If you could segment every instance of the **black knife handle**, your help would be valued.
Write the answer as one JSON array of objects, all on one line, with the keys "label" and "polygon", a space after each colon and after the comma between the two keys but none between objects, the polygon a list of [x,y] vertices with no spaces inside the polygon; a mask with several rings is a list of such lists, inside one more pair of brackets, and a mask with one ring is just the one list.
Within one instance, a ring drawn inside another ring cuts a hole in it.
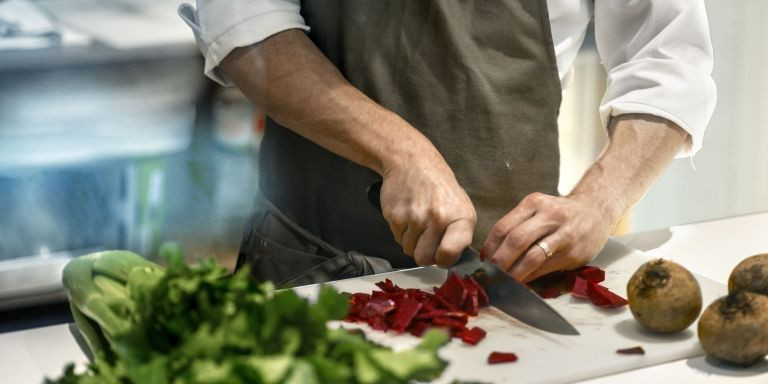
[{"label": "black knife handle", "polygon": [[367,197],[370,204],[381,212],[381,204],[380,197],[381,189],[383,182],[382,180],[378,180],[369,186],[367,190]]}]

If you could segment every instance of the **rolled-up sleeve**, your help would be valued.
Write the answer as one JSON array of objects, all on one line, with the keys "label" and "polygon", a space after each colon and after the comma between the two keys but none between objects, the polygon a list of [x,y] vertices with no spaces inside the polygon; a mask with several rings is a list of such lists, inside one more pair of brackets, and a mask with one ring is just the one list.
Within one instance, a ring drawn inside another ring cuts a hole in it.
[{"label": "rolled-up sleeve", "polygon": [[233,49],[257,43],[277,33],[290,29],[297,29],[309,30],[300,13],[300,5],[299,0],[198,0],[196,11],[187,5],[182,5],[179,12],[186,22],[192,27],[205,59],[205,75],[222,84],[227,85],[228,81],[216,70],[219,64]]},{"label": "rolled-up sleeve", "polygon": [[692,144],[678,153],[678,157],[691,156],[701,148],[704,132],[714,110],[716,99],[716,87],[711,75],[713,64],[713,54],[706,13],[703,0],[612,0],[595,2],[595,33],[597,48],[608,75],[607,88],[600,106],[600,116],[605,127],[612,116],[633,113],[652,114],[674,122],[690,134]]}]

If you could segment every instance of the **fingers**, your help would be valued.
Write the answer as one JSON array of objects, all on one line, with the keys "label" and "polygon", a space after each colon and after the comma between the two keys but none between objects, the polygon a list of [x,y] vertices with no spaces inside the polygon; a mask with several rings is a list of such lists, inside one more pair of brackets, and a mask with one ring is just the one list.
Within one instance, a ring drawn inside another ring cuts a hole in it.
[{"label": "fingers", "polygon": [[[484,249],[485,253],[492,262],[500,267],[502,270],[509,271],[515,263],[533,247],[536,241],[548,235],[552,232],[557,229],[557,224],[549,221],[541,217],[534,216],[508,232],[507,235],[493,253],[491,253]],[[535,252],[531,254],[538,256],[539,254]]]},{"label": "fingers", "polygon": [[450,224],[446,229],[434,258],[437,265],[441,267],[446,268],[452,266],[465,248],[471,244],[475,223],[468,220],[460,220]]},{"label": "fingers", "polygon": [[417,240],[417,244],[415,247],[414,253],[411,253],[417,265],[424,266],[435,264],[435,255],[441,241],[444,232],[443,229],[437,226],[431,226],[422,232]]},{"label": "fingers", "polygon": [[[417,245],[425,232],[425,228],[423,224],[418,221],[411,221],[407,226],[404,232],[400,243],[403,248],[404,253],[410,256],[414,256]],[[434,237],[434,230],[429,234]]]},{"label": "fingers", "polygon": [[487,256],[493,255],[506,239],[510,231],[531,218],[536,213],[536,205],[531,202],[532,198],[526,197],[523,201],[494,225],[491,230],[482,247],[483,254]]},{"label": "fingers", "polygon": [[[563,269],[568,261],[561,250],[561,244],[556,236],[550,235],[533,243],[519,259],[507,270],[509,274],[521,281],[526,281],[542,275],[549,272],[542,273],[542,271],[554,271]],[[550,250],[550,256],[547,255],[542,247],[538,245],[541,242],[546,243]]]}]

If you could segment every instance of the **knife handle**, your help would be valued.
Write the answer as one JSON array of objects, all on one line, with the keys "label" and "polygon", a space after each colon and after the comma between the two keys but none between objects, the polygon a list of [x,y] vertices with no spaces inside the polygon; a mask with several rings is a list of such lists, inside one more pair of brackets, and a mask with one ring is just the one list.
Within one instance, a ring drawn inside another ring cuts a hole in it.
[{"label": "knife handle", "polygon": [[378,180],[370,185],[367,190],[367,197],[369,202],[373,207],[377,208],[380,213],[381,211],[381,204],[380,197],[381,189],[383,182],[382,180]]}]

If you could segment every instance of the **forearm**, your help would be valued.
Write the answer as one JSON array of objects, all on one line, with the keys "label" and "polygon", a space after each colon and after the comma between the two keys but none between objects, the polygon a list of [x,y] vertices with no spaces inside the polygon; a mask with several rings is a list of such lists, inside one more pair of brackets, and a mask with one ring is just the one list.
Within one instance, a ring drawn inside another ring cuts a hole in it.
[{"label": "forearm", "polygon": [[433,158],[439,163],[442,159],[437,151],[423,135],[394,113],[378,105],[345,80],[341,74],[310,40],[302,30],[288,30],[249,47],[239,48],[228,55],[221,64],[221,68],[250,99],[263,108],[268,115],[282,125],[333,152],[384,175],[391,167],[415,157]]},{"label": "forearm", "polygon": [[615,225],[628,210],[639,201],[667,166],[674,156],[689,138],[688,134],[680,127],[664,119],[651,115],[629,114],[615,117],[611,121],[609,141],[596,162],[588,170],[569,196],[589,199],[598,204],[605,217]]}]

